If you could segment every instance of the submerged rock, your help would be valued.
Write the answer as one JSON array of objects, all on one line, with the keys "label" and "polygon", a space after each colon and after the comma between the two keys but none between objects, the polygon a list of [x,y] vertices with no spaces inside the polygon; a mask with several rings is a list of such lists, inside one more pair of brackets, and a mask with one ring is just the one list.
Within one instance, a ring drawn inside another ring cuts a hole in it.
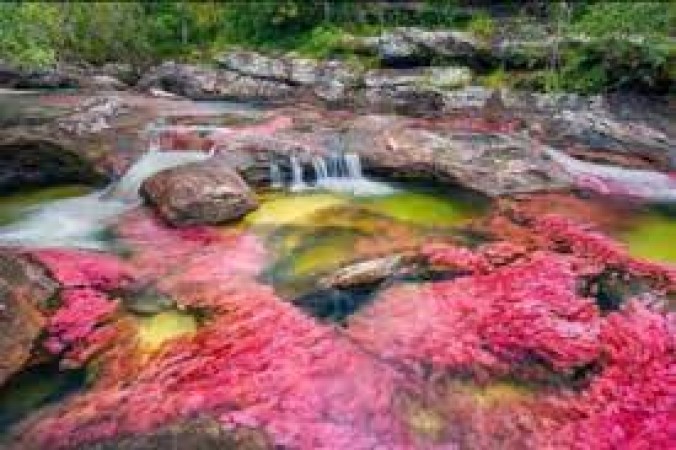
[{"label": "submerged rock", "polygon": [[0,252],[0,353],[2,357],[0,364],[0,386],[9,377],[20,370],[28,361],[32,353],[35,341],[43,330],[45,321],[40,309],[56,292],[57,284],[49,278],[41,268],[16,254],[8,252]]},{"label": "submerged rock", "polygon": [[343,289],[376,284],[396,274],[406,263],[411,262],[411,255],[398,254],[360,262],[342,268],[330,275],[320,280],[319,284],[326,288],[332,288]]},{"label": "submerged rock", "polygon": [[148,433],[133,435],[122,436],[92,444],[79,446],[76,450],[215,450],[263,450],[272,448],[263,433],[248,429],[226,430],[217,420],[206,418],[184,419]]},{"label": "submerged rock", "polygon": [[257,207],[257,201],[252,191],[236,172],[223,162],[215,161],[207,161],[188,164],[160,172],[146,180],[141,187],[141,194],[157,211],[164,219],[176,226],[222,223],[240,218]]}]

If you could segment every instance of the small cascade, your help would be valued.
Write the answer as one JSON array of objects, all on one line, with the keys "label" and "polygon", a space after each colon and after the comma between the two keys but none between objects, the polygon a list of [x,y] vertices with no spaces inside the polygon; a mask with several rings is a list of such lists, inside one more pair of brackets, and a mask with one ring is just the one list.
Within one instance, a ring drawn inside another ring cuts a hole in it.
[{"label": "small cascade", "polygon": [[346,164],[348,178],[357,179],[362,179],[363,177],[360,158],[357,154],[352,153],[348,153],[344,155],[344,159]]},{"label": "small cascade", "polygon": [[284,186],[282,173],[279,165],[275,162],[271,162],[269,167],[270,173],[271,187],[274,189],[280,189]]},{"label": "small cascade", "polygon": [[[295,192],[308,189],[312,187],[333,191],[349,193],[357,196],[383,195],[392,194],[396,190],[387,184],[366,179],[363,174],[359,155],[354,153],[333,152],[327,156],[313,156],[312,161],[312,167],[314,171],[314,184],[310,185],[304,176],[304,168],[298,157],[294,155],[290,157],[292,180],[290,190]],[[274,162],[270,167],[271,179],[272,188],[280,188],[279,179],[272,173],[280,169]]]},{"label": "small cascade", "polygon": [[327,163],[324,158],[315,156],[313,159],[313,165],[316,176],[317,182],[319,184],[321,180],[324,180],[328,178],[329,174]]},{"label": "small cascade", "polygon": [[139,199],[139,188],[144,180],[163,170],[194,162],[199,162],[207,159],[211,156],[207,153],[196,151],[167,151],[151,150],[146,153],[133,165],[129,169],[125,175],[107,190],[106,197],[129,202],[137,202]]},{"label": "small cascade", "polygon": [[290,187],[291,191],[300,191],[306,189],[307,185],[304,180],[304,169],[298,158],[294,155],[290,156],[290,161],[292,172],[292,182]]},{"label": "small cascade", "polygon": [[47,247],[70,247],[104,249],[110,244],[103,238],[104,230],[112,224],[117,216],[140,204],[139,188],[144,180],[162,170],[192,162],[205,160],[210,156],[202,152],[186,151],[159,151],[159,140],[151,137],[148,150],[137,162],[133,164],[122,178],[107,188],[84,196],[50,202],[28,211],[24,219],[18,222],[0,229],[0,243],[12,245],[23,245]]}]

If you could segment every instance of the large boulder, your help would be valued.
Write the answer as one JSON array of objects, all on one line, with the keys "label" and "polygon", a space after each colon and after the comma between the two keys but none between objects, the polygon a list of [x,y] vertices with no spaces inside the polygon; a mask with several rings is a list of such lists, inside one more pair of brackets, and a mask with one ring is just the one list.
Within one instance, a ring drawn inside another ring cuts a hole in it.
[{"label": "large boulder", "polygon": [[237,219],[257,207],[257,201],[253,192],[237,173],[224,162],[217,160],[192,163],[162,171],[144,181],[141,187],[141,193],[148,203],[154,206],[159,214],[170,223],[176,226],[182,226],[200,224],[215,224]]},{"label": "large boulder", "polygon": [[3,357],[0,361],[0,385],[4,383],[10,376],[22,369],[29,360],[36,340],[42,331],[44,324],[44,318],[40,310],[57,291],[58,285],[48,277],[42,268],[30,262],[17,254],[7,251],[0,251],[0,353]]},{"label": "large boulder", "polygon": [[416,254],[395,254],[379,258],[362,261],[341,268],[335,272],[323,278],[319,281],[319,285],[324,288],[345,289],[375,285],[387,279],[396,275],[407,267],[413,265],[416,261]]}]

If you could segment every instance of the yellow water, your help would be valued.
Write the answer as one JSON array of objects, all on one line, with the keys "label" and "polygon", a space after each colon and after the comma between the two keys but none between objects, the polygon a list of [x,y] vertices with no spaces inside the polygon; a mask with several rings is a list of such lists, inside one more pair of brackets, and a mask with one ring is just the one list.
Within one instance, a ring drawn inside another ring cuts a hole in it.
[{"label": "yellow water", "polygon": [[635,227],[622,236],[623,240],[628,246],[630,251],[633,255],[661,262],[676,263],[676,219],[668,216],[657,213],[653,213],[647,215],[644,219],[640,220]]},{"label": "yellow water", "polygon": [[374,197],[354,197],[347,194],[330,193],[321,191],[294,193],[265,193],[261,195],[259,208],[247,216],[239,226],[255,232],[265,240],[273,255],[272,268],[276,282],[292,282],[322,275],[357,260],[412,248],[424,242],[434,232],[449,233],[453,227],[461,225],[481,213],[481,207],[464,198],[426,189],[397,191],[389,195]]},{"label": "yellow water", "polygon": [[159,349],[165,342],[178,337],[194,333],[197,328],[197,323],[194,317],[188,313],[177,311],[166,311],[150,316],[139,318],[139,348],[143,351],[153,351]]}]

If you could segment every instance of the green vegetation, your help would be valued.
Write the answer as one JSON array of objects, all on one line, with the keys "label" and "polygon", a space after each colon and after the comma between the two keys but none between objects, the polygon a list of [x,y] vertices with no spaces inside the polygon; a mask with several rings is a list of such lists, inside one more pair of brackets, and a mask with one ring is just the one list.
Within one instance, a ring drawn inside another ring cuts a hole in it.
[{"label": "green vegetation", "polygon": [[[340,57],[363,65],[364,56],[355,54],[346,43],[348,35],[374,35],[393,27],[414,26],[432,29],[444,28],[463,29],[486,41],[503,34],[510,19],[518,20],[542,31],[541,36],[552,36],[557,44],[545,54],[524,55],[520,67],[529,67],[527,77],[510,73],[509,69],[489,67],[483,78],[489,85],[511,83],[541,90],[563,90],[587,93],[620,90],[665,92],[673,88],[676,77],[676,2],[527,1],[479,7],[462,0],[438,0],[395,2],[356,2],[352,0],[270,0],[253,2],[232,0],[224,2],[155,1],[151,2],[79,2],[47,3],[20,1],[0,3],[0,61],[28,68],[51,66],[58,62],[100,64],[123,61],[139,69],[165,59],[205,61],[218,52],[234,47],[293,53],[312,58]],[[522,34],[527,27],[515,26],[513,32]]]}]

